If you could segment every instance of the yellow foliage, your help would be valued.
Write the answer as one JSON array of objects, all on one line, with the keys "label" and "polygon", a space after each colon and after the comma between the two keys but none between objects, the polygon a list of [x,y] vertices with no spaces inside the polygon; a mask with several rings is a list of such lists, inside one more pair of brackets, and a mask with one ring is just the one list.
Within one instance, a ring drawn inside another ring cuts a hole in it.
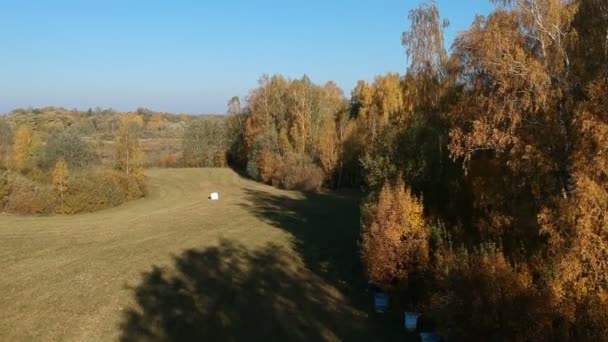
[{"label": "yellow foliage", "polygon": [[116,147],[115,154],[116,168],[124,172],[128,175],[134,174],[137,175],[143,173],[143,157],[139,141],[140,128],[143,127],[143,118],[139,115],[124,115],[120,117],[120,129],[115,143]]},{"label": "yellow foliage", "polygon": [[37,133],[28,125],[23,125],[19,127],[15,133],[12,155],[13,168],[18,171],[24,171],[32,166],[34,159],[38,152],[40,145],[40,139]]},{"label": "yellow foliage", "polygon": [[61,208],[61,212],[64,213],[64,193],[68,190],[67,186],[68,182],[69,172],[66,162],[62,158],[62,160],[57,161],[51,175],[53,187],[54,186],[60,194]]},{"label": "yellow foliage", "polygon": [[424,217],[422,204],[400,180],[395,186],[385,185],[379,195],[377,201],[367,204],[365,214],[363,218],[362,243],[362,254],[369,278],[377,284],[385,288],[391,288],[400,283],[406,281],[411,274],[422,271],[426,268],[429,262],[429,243],[430,229]]}]

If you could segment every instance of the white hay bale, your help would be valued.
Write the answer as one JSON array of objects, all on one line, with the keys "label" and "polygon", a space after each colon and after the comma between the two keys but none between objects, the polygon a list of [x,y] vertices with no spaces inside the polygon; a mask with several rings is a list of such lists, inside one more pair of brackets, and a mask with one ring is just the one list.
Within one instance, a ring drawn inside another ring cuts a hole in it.
[{"label": "white hay bale", "polygon": [[209,199],[214,201],[219,200],[219,193],[215,192],[214,192],[210,194]]}]

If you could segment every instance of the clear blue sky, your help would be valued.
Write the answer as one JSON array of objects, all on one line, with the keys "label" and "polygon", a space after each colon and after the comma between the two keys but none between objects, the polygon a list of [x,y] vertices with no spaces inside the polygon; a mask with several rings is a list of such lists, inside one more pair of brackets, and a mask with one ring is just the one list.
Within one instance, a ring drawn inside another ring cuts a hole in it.
[{"label": "clear blue sky", "polygon": [[[99,106],[131,111],[140,106],[163,111],[190,113],[223,113],[229,98],[234,95],[245,96],[263,73],[280,73],[290,77],[299,77],[306,73],[315,82],[336,81],[348,94],[358,79],[370,80],[376,75],[391,71],[403,73],[407,65],[400,42],[401,33],[408,28],[407,12],[419,4],[420,0],[310,0],[306,1],[254,0],[200,1],[58,0],[0,0],[0,114],[18,107],[50,105],[84,109]],[[488,0],[439,0],[441,14],[450,20],[451,25],[446,34],[450,43],[456,33],[468,27],[476,14],[487,14],[492,8]]]}]

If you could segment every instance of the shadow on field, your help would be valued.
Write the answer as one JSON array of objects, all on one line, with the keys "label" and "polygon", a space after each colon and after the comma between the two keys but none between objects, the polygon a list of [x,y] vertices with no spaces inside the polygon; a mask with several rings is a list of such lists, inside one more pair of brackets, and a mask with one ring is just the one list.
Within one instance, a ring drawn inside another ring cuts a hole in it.
[{"label": "shadow on field", "polygon": [[[365,327],[366,316],[344,304],[342,297],[326,285],[325,281],[306,269],[298,258],[281,247],[270,245],[258,250],[250,251],[243,246],[229,241],[223,241],[219,246],[200,251],[190,250],[175,258],[174,269],[161,269],[156,267],[143,275],[143,280],[134,290],[137,306],[126,312],[121,325],[121,341],[323,341],[328,340],[369,341],[375,339]],[[324,253],[319,253],[319,261],[324,260]]]},{"label": "shadow on field", "polygon": [[[247,209],[263,221],[288,232],[293,236],[294,248],[304,262],[306,267],[327,284],[339,290],[344,297],[344,303],[358,311],[367,313],[368,317],[360,327],[375,338],[383,341],[412,340],[412,338],[405,335],[401,328],[403,323],[399,312],[393,312],[378,316],[373,313],[373,299],[371,293],[366,291],[367,284],[360,259],[358,244],[360,229],[360,210],[359,205],[360,195],[354,191],[349,190],[327,194],[317,193],[306,193],[299,198],[277,195],[263,191],[248,189],[246,193],[248,202]],[[373,340],[368,336],[359,340]]]},{"label": "shadow on field", "polygon": [[[280,229],[287,231],[294,237],[295,249],[302,257],[307,267],[352,300],[361,299],[361,294],[365,290],[366,282],[364,278],[357,245],[360,222],[359,197],[353,192],[346,192],[339,194],[326,194],[306,193],[304,198],[300,199],[274,195],[263,191],[247,190],[248,201],[252,204],[246,208],[264,221]],[[354,304],[369,306],[369,301],[360,301]]]}]

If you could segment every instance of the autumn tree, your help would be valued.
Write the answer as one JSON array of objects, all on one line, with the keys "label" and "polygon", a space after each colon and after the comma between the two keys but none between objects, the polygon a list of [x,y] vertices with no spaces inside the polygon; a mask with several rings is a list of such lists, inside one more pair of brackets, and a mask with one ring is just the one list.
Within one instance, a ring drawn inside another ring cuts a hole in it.
[{"label": "autumn tree", "polygon": [[15,170],[24,171],[33,166],[33,162],[38,152],[40,145],[40,140],[38,134],[33,130],[31,126],[23,125],[16,129],[12,151],[12,165]]},{"label": "autumn tree", "polygon": [[[307,170],[306,174],[316,179],[320,169],[326,182],[330,183],[336,169],[338,158],[336,121],[339,114],[346,111],[346,102],[341,91],[334,83],[330,82],[323,86],[315,85],[308,77],[292,80],[277,75],[272,77],[264,76],[260,81],[260,86],[251,92],[246,108],[242,111],[245,117],[236,116],[243,129],[244,150],[247,157],[247,171],[252,177],[266,182],[288,186],[307,183],[302,179],[279,179],[287,176],[294,177],[285,171],[292,168],[289,164],[299,164]],[[307,188],[317,188],[317,186],[307,186]]]},{"label": "autumn tree", "polygon": [[371,85],[361,80],[353,91],[351,103],[356,109],[356,114],[360,126],[365,127],[364,132],[367,132],[369,142],[373,144],[378,136],[389,123],[401,120],[404,115],[406,115],[405,111],[401,78],[398,73],[390,73],[384,76],[377,76]]},{"label": "autumn tree", "polygon": [[147,129],[155,132],[159,132],[166,128],[168,125],[168,121],[166,117],[163,113],[152,113],[151,115],[150,113],[150,118],[146,125]]},{"label": "autumn tree", "polygon": [[143,126],[143,120],[141,116],[137,115],[124,115],[120,117],[120,122],[119,131],[115,143],[115,163],[117,169],[124,172],[128,175],[139,174],[143,171],[143,165],[142,154],[139,139],[140,133]]},{"label": "autumn tree", "polygon": [[239,97],[235,96],[229,100],[228,105],[226,124],[227,137],[229,138],[228,151],[230,162],[236,166],[241,167],[245,166],[247,158],[247,153],[245,143],[245,124],[246,116]]},{"label": "autumn tree", "polygon": [[182,139],[183,161],[186,166],[195,167],[225,167],[225,156],[227,152],[229,143],[225,120],[213,118],[202,118],[190,122],[185,131]]},{"label": "autumn tree", "polygon": [[369,202],[364,206],[361,251],[369,279],[386,289],[393,289],[409,279],[413,275],[424,270],[429,264],[429,246],[430,228],[424,216],[422,203],[405,186],[401,180],[393,186],[385,184],[376,201]]},{"label": "autumn tree", "polygon": [[608,312],[599,309],[605,300],[606,286],[604,259],[606,246],[604,211],[607,195],[605,164],[607,127],[605,94],[608,90],[606,84],[604,36],[608,29],[603,2],[588,1],[527,0],[523,1],[496,1],[500,8],[487,18],[478,17],[471,29],[456,39],[454,59],[460,64],[459,77],[463,91],[461,99],[448,116],[451,122],[450,151],[455,159],[461,161],[468,174],[475,211],[473,224],[480,238],[503,242],[505,254],[523,264],[527,264],[544,277],[538,286],[552,298],[553,313],[560,317],[553,322],[562,332],[560,339],[593,340],[592,336],[601,336],[607,326],[600,323]]},{"label": "autumn tree", "polygon": [[64,160],[60,160],[56,162],[56,163],[51,174],[52,182],[53,185],[60,195],[61,211],[62,214],[65,213],[64,208],[64,193],[68,190],[68,185],[69,169],[67,164]]}]

